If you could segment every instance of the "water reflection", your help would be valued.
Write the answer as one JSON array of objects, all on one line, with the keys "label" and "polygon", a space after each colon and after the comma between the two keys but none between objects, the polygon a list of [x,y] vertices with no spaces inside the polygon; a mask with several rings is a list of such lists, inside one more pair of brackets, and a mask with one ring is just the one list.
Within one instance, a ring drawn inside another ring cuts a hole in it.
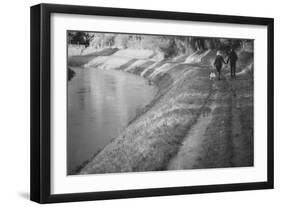
[{"label": "water reflection", "polygon": [[68,173],[72,171],[84,161],[88,159],[100,149],[104,147],[113,138],[117,136],[127,125],[130,120],[134,118],[136,114],[136,110],[148,104],[152,99],[156,92],[156,88],[148,84],[146,80],[140,77],[120,71],[104,70],[93,68],[72,68],[75,73],[74,78],[68,82],[68,111],[67,146],[67,159]]}]

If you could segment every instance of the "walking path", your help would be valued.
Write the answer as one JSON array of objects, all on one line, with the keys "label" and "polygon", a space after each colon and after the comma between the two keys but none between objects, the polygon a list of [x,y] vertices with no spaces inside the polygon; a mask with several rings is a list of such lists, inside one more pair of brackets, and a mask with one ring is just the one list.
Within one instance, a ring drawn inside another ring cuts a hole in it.
[{"label": "walking path", "polygon": [[[241,118],[241,95],[246,91],[237,92],[237,87],[239,83],[234,80],[225,75],[222,81],[216,81],[211,85],[212,89],[205,103],[196,122],[188,132],[185,137],[176,155],[172,158],[167,166],[168,170],[190,169],[199,168],[218,167],[222,166],[226,167],[245,166],[253,165],[253,148],[252,137],[247,137],[247,135],[242,133]],[[208,112],[204,111],[204,107],[211,109]],[[249,100],[247,104],[252,104]]]}]

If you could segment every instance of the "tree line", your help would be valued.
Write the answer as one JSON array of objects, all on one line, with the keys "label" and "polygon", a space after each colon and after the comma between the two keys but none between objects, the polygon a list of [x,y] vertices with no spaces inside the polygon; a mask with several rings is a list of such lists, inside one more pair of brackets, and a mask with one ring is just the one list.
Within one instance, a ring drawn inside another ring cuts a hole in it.
[{"label": "tree line", "polygon": [[253,47],[253,40],[239,39],[204,37],[182,36],[175,36],[153,35],[125,34],[85,32],[81,31],[72,31],[68,33],[68,44],[76,44],[85,45],[85,47],[104,48],[116,47],[124,49],[128,48],[143,49],[149,49],[162,52],[165,58],[175,57],[181,54],[185,54],[196,51],[203,51],[209,49],[213,49],[227,51],[231,48],[237,49],[243,47],[248,46]]}]

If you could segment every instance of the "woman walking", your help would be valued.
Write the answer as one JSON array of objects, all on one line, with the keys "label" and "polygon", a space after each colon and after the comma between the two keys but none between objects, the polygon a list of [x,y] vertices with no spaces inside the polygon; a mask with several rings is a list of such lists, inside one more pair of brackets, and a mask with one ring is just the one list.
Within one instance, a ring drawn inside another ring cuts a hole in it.
[{"label": "woman walking", "polygon": [[221,79],[221,70],[223,62],[225,65],[226,63],[224,60],[220,51],[217,51],[216,57],[214,62],[214,66],[216,67],[217,72],[219,75],[218,81],[219,80]]}]

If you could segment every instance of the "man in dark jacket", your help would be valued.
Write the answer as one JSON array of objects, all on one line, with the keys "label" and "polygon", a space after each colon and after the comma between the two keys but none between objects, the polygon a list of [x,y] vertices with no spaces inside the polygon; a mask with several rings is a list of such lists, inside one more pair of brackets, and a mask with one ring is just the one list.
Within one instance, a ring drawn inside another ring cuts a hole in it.
[{"label": "man in dark jacket", "polygon": [[238,59],[238,57],[236,53],[233,48],[232,48],[228,56],[227,65],[229,61],[230,62],[231,76],[231,77],[235,77],[236,75],[236,62]]}]

